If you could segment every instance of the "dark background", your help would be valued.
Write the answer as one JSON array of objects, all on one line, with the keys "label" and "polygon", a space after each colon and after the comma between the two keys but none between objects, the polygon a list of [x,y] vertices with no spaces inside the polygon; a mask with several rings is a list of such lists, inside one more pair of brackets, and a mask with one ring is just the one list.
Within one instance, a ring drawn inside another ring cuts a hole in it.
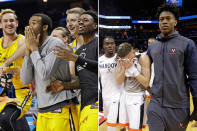
[{"label": "dark background", "polygon": [[[98,8],[98,0],[48,0],[48,2],[43,2],[43,0],[15,0],[17,1],[5,2],[0,2],[0,9],[10,8],[16,11],[16,13],[18,17],[19,22],[19,26],[17,32],[23,34],[24,30],[24,27],[28,25],[28,21],[32,14],[37,13],[44,13],[48,15],[52,18],[53,22],[53,28],[58,27],[56,26],[61,26],[65,27],[66,25],[65,16],[66,18],[66,10],[75,7],[81,7],[85,9],[86,10],[92,10],[97,12]],[[2,32],[0,29],[0,36],[2,36]]]},{"label": "dark background", "polygon": [[[103,39],[107,36],[111,36],[115,38],[117,47],[120,43],[125,42],[127,42],[134,43],[135,47],[141,50],[141,51],[145,51],[147,48],[147,42],[148,38],[152,37],[156,37],[160,32],[158,28],[158,24],[134,24],[133,25],[132,20],[128,20],[106,19],[100,18],[100,24],[104,25],[117,26],[121,26],[125,25],[132,26],[132,29],[121,29],[117,30],[113,29],[107,29],[99,28],[99,33],[100,39],[99,37],[100,45],[100,52],[102,52]],[[107,16],[131,16],[133,20],[157,20],[156,16],[157,8],[164,3],[165,3],[165,0],[99,0],[99,14],[101,14]],[[187,37],[193,39],[197,44],[197,19],[189,19],[191,20],[187,20],[179,21],[177,27],[176,25],[176,30],[178,30],[180,34]],[[182,16],[184,16],[197,15],[197,2],[194,2],[194,0],[183,0],[182,7],[179,7],[181,17]],[[136,29],[133,28],[136,27]]]}]

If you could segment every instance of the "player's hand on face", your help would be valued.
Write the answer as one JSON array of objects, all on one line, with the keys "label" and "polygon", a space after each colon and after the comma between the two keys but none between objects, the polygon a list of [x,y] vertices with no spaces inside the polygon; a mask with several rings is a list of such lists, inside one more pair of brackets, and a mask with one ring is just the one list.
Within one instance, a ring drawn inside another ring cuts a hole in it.
[{"label": "player's hand on face", "polygon": [[121,58],[117,58],[117,66],[122,66]]},{"label": "player's hand on face", "polygon": [[124,63],[121,59],[122,58],[118,58],[117,61],[117,65],[119,69],[124,70],[125,70]]},{"label": "player's hand on face", "polygon": [[27,47],[30,51],[34,51],[38,49],[39,42],[40,36],[40,34],[39,34],[36,36],[32,28],[33,27],[27,26],[25,28],[25,39],[26,49]]},{"label": "player's hand on face", "polygon": [[64,88],[62,81],[57,80],[51,83],[51,84],[46,87],[46,91],[47,93],[50,92],[53,94],[59,92],[63,90]]},{"label": "player's hand on face", "polygon": [[122,59],[124,67],[127,69],[133,65],[133,61],[129,59]]},{"label": "player's hand on face", "polygon": [[66,48],[59,46],[55,46],[57,47],[53,50],[55,54],[56,54],[58,58],[63,59],[69,61],[74,61],[74,63],[77,59],[78,57],[79,56],[74,53],[73,52],[73,51],[67,48]]},{"label": "player's hand on face", "polygon": [[121,60],[121,58],[119,58],[117,59],[117,63],[116,72],[119,74],[125,74],[125,70],[126,70],[124,66],[124,64]]}]

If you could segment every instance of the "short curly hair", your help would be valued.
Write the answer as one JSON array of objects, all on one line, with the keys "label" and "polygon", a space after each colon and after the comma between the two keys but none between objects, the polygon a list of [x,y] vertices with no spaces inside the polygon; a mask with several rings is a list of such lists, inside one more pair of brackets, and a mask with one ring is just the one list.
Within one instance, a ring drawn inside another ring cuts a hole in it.
[{"label": "short curly hair", "polygon": [[157,18],[159,19],[160,14],[164,11],[166,11],[171,12],[174,16],[176,20],[178,20],[180,15],[179,10],[180,9],[176,6],[172,4],[165,4],[161,5],[159,8],[158,6],[156,17]]},{"label": "short curly hair", "polygon": [[88,10],[90,11],[86,11],[81,14],[81,15],[86,14],[90,15],[93,19],[96,24],[98,24],[98,14],[97,16],[96,12],[95,12]]},{"label": "short curly hair", "polygon": [[47,31],[49,35],[52,29],[52,20],[48,15],[41,13],[36,13],[31,16],[38,16],[42,18],[41,21],[42,27],[44,25],[48,25],[48,27]]},{"label": "short curly hair", "polygon": [[[98,25],[98,14],[97,16],[96,12],[90,11],[91,10],[87,11],[86,11],[81,14],[82,15],[86,14],[91,16],[93,19],[95,24],[96,23]],[[98,27],[94,30],[95,32],[98,31]]]}]

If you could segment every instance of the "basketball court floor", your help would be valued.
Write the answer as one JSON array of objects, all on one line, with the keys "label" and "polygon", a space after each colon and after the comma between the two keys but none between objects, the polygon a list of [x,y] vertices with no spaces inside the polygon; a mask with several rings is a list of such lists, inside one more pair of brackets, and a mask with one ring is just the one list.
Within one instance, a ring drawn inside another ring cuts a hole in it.
[{"label": "basketball court floor", "polygon": [[[194,121],[192,122],[190,122],[186,131],[197,131],[197,127],[191,127],[191,125],[192,125],[196,122]],[[99,131],[107,131],[107,127],[106,122],[103,122],[99,127]],[[99,117],[101,118],[99,122],[100,123],[105,120],[103,119],[102,118],[103,114],[99,113]],[[143,128],[142,131],[149,131],[148,127],[146,125],[146,128]],[[194,111],[193,110],[193,104],[192,104],[190,108],[190,112]],[[190,99],[190,103],[194,103],[192,101],[192,99]],[[116,131],[121,131],[118,129],[116,129]]]}]

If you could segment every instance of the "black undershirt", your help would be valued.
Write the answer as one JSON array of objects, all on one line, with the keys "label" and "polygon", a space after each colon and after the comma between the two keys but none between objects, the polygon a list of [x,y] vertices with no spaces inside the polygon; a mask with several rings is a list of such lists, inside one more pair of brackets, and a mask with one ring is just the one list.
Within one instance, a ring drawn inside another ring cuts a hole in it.
[{"label": "black undershirt", "polygon": [[85,45],[82,45],[76,52],[77,55],[79,55],[78,59],[75,64],[76,75],[78,75],[79,76],[81,92],[81,109],[90,104],[92,104],[98,101],[98,39],[96,36],[92,41]]}]

